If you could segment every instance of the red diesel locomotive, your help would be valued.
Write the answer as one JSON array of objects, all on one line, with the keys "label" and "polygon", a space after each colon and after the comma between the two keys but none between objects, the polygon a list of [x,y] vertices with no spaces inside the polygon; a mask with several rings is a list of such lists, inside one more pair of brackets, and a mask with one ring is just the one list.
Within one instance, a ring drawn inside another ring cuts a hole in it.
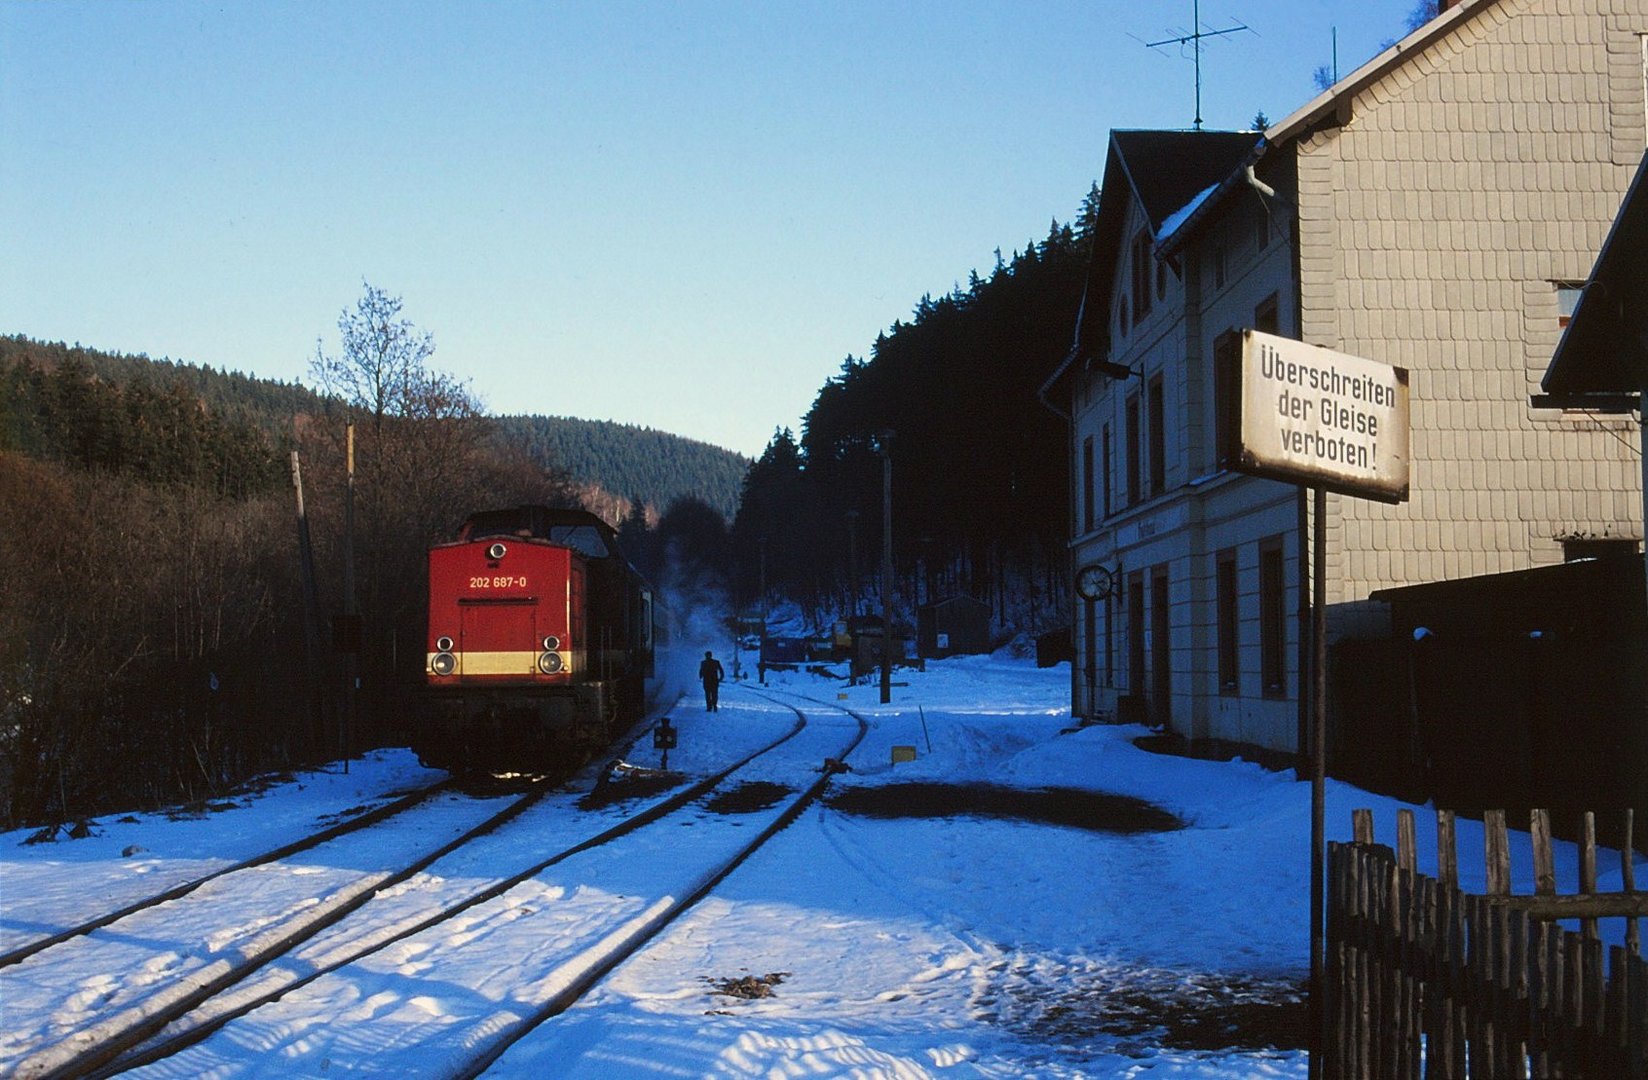
[{"label": "red diesel locomotive", "polygon": [[435,545],[429,550],[429,598],[425,695],[415,721],[413,748],[426,765],[457,771],[536,771],[579,764],[608,743],[644,713],[646,682],[653,674],[657,636],[653,591],[620,554],[613,529],[586,511],[524,506],[476,513],[465,522],[456,541]]}]

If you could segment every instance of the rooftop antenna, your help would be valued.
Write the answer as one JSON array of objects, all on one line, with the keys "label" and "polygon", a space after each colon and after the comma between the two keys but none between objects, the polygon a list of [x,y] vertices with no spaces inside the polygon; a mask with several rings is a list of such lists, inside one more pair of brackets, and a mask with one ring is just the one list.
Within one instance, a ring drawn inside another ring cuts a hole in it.
[{"label": "rooftop antenna", "polygon": [[1202,40],[1250,30],[1245,24],[1238,23],[1226,28],[1204,31],[1199,16],[1199,0],[1193,0],[1193,26],[1191,31],[1157,41],[1145,42],[1148,47],[1155,48],[1168,45],[1190,46],[1195,67],[1195,109],[1194,130],[1201,131],[1203,122],[1201,104],[1202,79],[1201,74],[1201,56]]}]

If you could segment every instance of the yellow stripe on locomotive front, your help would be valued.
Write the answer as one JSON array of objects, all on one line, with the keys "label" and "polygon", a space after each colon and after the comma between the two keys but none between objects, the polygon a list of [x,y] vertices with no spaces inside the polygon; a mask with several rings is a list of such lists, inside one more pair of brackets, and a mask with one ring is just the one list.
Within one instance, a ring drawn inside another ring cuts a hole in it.
[{"label": "yellow stripe on locomotive front", "polygon": [[[571,651],[546,654],[535,651],[475,651],[477,652],[429,653],[426,658],[426,673],[433,676],[448,677],[479,676],[534,676],[542,674],[543,657],[548,654],[558,657],[560,673],[570,674],[573,670]],[[443,672],[436,666],[440,658],[449,654],[456,664],[452,671]]]}]

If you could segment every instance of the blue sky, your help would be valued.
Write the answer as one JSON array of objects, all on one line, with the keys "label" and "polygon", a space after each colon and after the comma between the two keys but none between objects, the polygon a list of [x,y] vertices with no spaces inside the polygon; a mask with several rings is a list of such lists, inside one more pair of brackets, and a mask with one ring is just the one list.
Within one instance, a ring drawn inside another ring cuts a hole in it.
[{"label": "blue sky", "polygon": [[[928,293],[941,294],[1073,216],[1101,168],[1109,128],[1188,128],[1194,115],[1194,66],[1178,49],[1144,46],[1191,28],[1191,2],[995,2],[373,3],[0,0],[0,331],[211,365],[284,380],[304,379],[317,342],[336,351],[338,314],[361,296],[363,279],[404,299],[403,314],[435,337],[434,366],[468,381],[490,411],[570,415],[651,426],[756,455],[777,427],[796,427],[822,383]],[[1331,61],[1335,28],[1342,74],[1400,35],[1414,0],[1202,0],[1203,29],[1249,25],[1205,47],[1202,114],[1206,128],[1246,128],[1258,109],[1279,120],[1314,95],[1313,69]]]}]

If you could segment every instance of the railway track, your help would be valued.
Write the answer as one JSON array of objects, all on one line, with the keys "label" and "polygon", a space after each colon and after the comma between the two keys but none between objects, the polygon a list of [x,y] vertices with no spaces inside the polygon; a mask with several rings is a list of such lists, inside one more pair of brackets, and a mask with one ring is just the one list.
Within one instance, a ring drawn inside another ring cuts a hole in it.
[{"label": "railway track", "polygon": [[149,908],[186,896],[210,882],[234,873],[288,858],[393,817],[450,788],[453,781],[446,779],[414,791],[383,805],[298,840],[171,886],[57,933],[39,936],[0,954],[0,970],[16,964],[48,948],[90,933]]},{"label": "railway track", "polygon": [[[814,724],[794,705],[782,704],[796,716],[791,729],[721,769],[582,839],[554,842],[558,849],[521,870],[429,909],[351,931],[347,923],[226,992],[177,1015],[162,1035],[112,1055],[75,1056],[39,1076],[105,1075],[134,1069],[135,1075],[180,1076],[213,1066],[214,1032],[239,1043],[280,1046],[283,1033],[303,1031],[304,1054],[282,1058],[283,1071],[298,1073],[350,1068],[342,1056],[368,1060],[376,1026],[351,1027],[347,1049],[335,1048],[330,1062],[315,1043],[341,1003],[371,998],[377,1011],[398,1007],[381,989],[385,981],[409,983],[415,1001],[421,972],[449,982],[454,972],[501,966],[493,983],[466,989],[474,1014],[433,1019],[427,1032],[390,1024],[398,1047],[426,1035],[429,1047],[419,1057],[429,1075],[475,1076],[532,1028],[567,1008],[605,974],[656,936],[820,796],[831,776],[831,761],[844,759],[868,727],[855,715],[851,731]],[[728,790],[775,756],[785,759],[767,769],[794,772],[804,764],[816,776],[776,804],[728,820],[705,809],[705,799]],[[653,855],[674,848],[690,834],[694,856],[688,865]]]},{"label": "railway track", "polygon": [[[445,840],[414,841],[403,859],[373,851],[345,881],[316,883],[316,868],[327,863],[327,846],[360,842],[362,833],[376,826],[390,826],[403,815],[466,786],[452,778],[443,779],[301,839],[173,885],[63,931],[39,937],[0,955],[0,977],[6,984],[0,1002],[0,1076],[83,1076],[248,978],[276,958],[322,934],[380,894],[412,878],[437,861],[527,812],[567,776],[526,778],[512,786],[519,797],[493,813],[480,801],[446,807]],[[272,913],[253,927],[213,925],[207,911],[259,874],[297,885],[269,897]],[[189,925],[175,950],[120,949],[119,942],[178,941],[171,922]],[[108,972],[98,980],[53,979],[55,967]],[[51,1022],[77,1013],[85,1020],[65,1027]],[[100,951],[108,957],[89,962],[84,951]],[[81,951],[65,965],[62,953]],[[288,865],[307,858],[311,865]]]},{"label": "railway track", "polygon": [[[546,794],[548,785],[540,780],[501,809],[462,800],[425,807],[426,826],[409,830],[397,849],[386,841],[367,837],[364,826],[298,848],[304,862],[278,857],[216,875],[179,896],[149,903],[29,955],[6,970],[5,1010],[8,1030],[0,1033],[0,1070],[17,1077],[80,1076],[131,1046],[369,902],[376,893],[410,877],[442,856],[519,816]],[[265,901],[265,916],[255,923],[227,926],[213,912],[228,897],[251,888]],[[91,986],[75,973],[88,970],[107,973]],[[181,940],[195,944],[167,950],[152,943]],[[370,868],[387,858],[392,869],[351,869],[351,863]]]},{"label": "railway track", "polygon": [[[857,721],[856,732],[840,743],[835,754],[825,758],[818,777],[800,793],[764,811],[756,835],[731,846],[695,872],[675,877],[676,895],[665,894],[628,920],[613,919],[611,929],[587,948],[570,954],[539,980],[537,985],[552,990],[515,1024],[489,1036],[449,1074],[464,1080],[479,1076],[535,1028],[571,1007],[608,973],[652,943],[677,918],[711,893],[716,886],[817,800],[869,729],[867,720],[842,706],[825,704]],[[785,702],[805,722],[804,712]],[[772,701],[779,700],[769,694],[756,692]]]}]

